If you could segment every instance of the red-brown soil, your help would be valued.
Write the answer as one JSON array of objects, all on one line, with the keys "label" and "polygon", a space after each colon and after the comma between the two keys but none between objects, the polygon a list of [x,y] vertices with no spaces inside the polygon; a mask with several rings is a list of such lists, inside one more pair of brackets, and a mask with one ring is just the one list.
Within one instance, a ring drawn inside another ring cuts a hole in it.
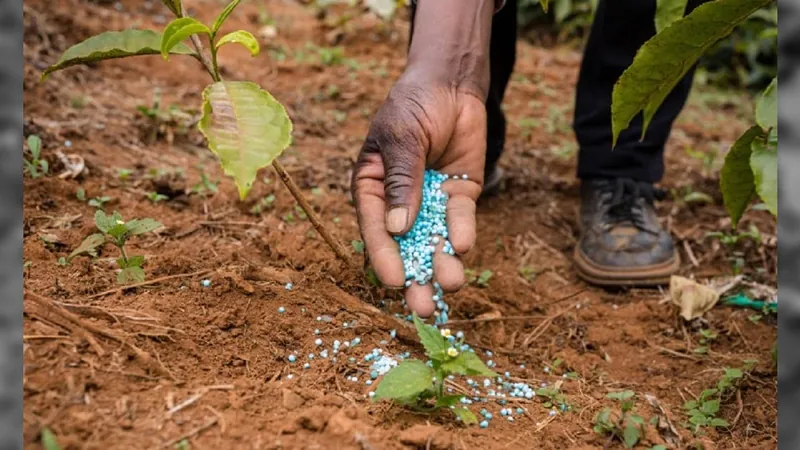
[{"label": "red-brown soil", "polygon": [[[197,130],[168,126],[151,144],[151,127],[135,108],[151,103],[155,87],[162,92],[162,105],[177,104],[196,112],[207,76],[192,59],[144,57],[70,68],[39,84],[39,74],[69,46],[98,32],[133,27],[160,29],[167,11],[159,2],[127,2],[119,11],[112,2],[79,0],[25,2],[25,134],[40,134],[51,175],[25,181],[25,388],[24,433],[27,447],[40,449],[39,430],[49,426],[65,449],[204,448],[208,449],[583,448],[623,447],[592,432],[595,413],[614,404],[605,394],[627,388],[637,393],[636,411],[647,419],[666,415],[681,437],[677,448],[775,448],[777,375],[769,352],[777,336],[774,316],[755,320],[753,311],[720,306],[705,315],[704,326],[718,333],[707,354],[699,354],[698,324],[684,324],[659,290],[604,291],[580,282],[569,261],[576,234],[577,180],[573,177],[576,146],[569,127],[580,54],[569,48],[537,48],[520,41],[518,64],[505,104],[510,120],[509,148],[502,161],[508,175],[500,195],[479,206],[479,242],[464,263],[469,269],[493,271],[488,288],[472,285],[449,298],[452,320],[531,315],[525,320],[468,321],[455,324],[476,348],[493,351],[497,368],[533,385],[560,380],[564,371],[578,374],[560,386],[572,411],[550,417],[541,399],[518,402],[529,411],[512,423],[496,418],[488,429],[461,427],[446,411],[430,417],[366,399],[368,370],[361,357],[374,347],[423,356],[410,331],[362,306],[400,297],[370,286],[360,270],[347,269],[296,211],[294,200],[269,168],[244,203],[239,201],[234,183],[222,173]],[[285,61],[266,45],[258,58],[230,45],[220,58],[227,78],[256,80],[285,104],[295,124],[294,143],[281,159],[326,223],[345,244],[360,238],[349,194],[350,171],[371,117],[404,65],[407,19],[387,25],[367,15],[358,15],[340,37],[329,31],[309,7],[289,1],[248,2],[235,11],[229,25],[257,31],[262,10],[275,20],[278,35],[267,42],[285,48]],[[737,256],[747,277],[774,287],[776,262],[775,221],[764,211],[747,212],[740,229],[756,226],[762,234],[761,246],[746,238],[731,250],[705,233],[730,229],[718,189],[718,165],[708,170],[685,149],[719,155],[746,128],[753,109],[746,95],[697,88],[668,145],[666,186],[682,197],[689,187],[713,196],[713,205],[692,205],[670,199],[659,206],[682,251],[682,274],[703,279],[731,274]],[[93,296],[115,287],[116,249],[107,244],[95,261],[79,256],[69,267],[56,264],[93,231],[94,208],[76,197],[79,187],[91,198],[108,195],[107,211],[119,210],[126,219],[152,217],[166,225],[158,232],[133,239],[129,253],[146,255],[147,278],[176,277],[138,288]],[[684,427],[683,402],[715,384],[725,367],[741,367],[748,358],[758,361],[735,395],[723,402],[719,415],[732,425],[697,436]],[[327,342],[360,336],[363,342],[335,362],[315,360],[307,371],[300,368],[307,353],[314,352],[315,327]],[[55,151],[82,156],[89,172],[75,179],[55,176],[63,170]],[[346,64],[323,65],[309,43],[325,48],[339,38]],[[210,22],[223,3],[187,0],[195,15]],[[200,181],[201,166],[211,180],[219,180],[218,194],[185,194]],[[642,448],[665,442],[666,432],[648,424]],[[276,197],[271,207],[256,215],[250,209],[270,193]],[[183,170],[185,175],[150,177],[150,169]],[[169,198],[154,204],[144,195],[156,190]],[[198,394],[204,394],[175,413],[168,411]],[[295,350],[301,361],[290,365],[285,357]],[[651,407],[644,396],[654,396],[663,409]],[[533,128],[518,124],[525,117],[539,122]],[[537,274],[528,280],[519,273],[523,266]],[[79,325],[64,320],[64,309],[71,312]],[[133,170],[125,180],[117,175],[120,168]],[[398,340],[388,339],[391,328],[398,328]],[[174,447],[186,435],[190,446]],[[564,362],[544,373],[558,359]]]}]

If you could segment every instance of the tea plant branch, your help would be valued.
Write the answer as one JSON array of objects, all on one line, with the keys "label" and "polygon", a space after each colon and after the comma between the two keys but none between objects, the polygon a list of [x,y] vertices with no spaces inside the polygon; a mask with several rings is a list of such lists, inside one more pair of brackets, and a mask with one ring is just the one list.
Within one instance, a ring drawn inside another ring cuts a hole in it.
[{"label": "tea plant branch", "polygon": [[[290,192],[306,215],[313,226],[338,257],[343,261],[351,268],[357,268],[357,267],[340,242],[331,235],[311,206],[308,202],[299,188],[280,162],[277,158],[273,160],[272,165],[283,183]],[[211,60],[207,57],[202,43],[198,35],[193,34],[190,38],[193,45],[199,56],[199,60],[215,82],[222,81],[217,63],[216,52],[213,43],[211,45]]]}]

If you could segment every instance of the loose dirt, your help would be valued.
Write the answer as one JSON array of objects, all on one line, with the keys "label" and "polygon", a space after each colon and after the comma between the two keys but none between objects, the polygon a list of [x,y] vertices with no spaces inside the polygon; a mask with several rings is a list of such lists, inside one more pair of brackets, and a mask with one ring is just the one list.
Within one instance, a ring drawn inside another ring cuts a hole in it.
[{"label": "loose dirt", "polygon": [[[160,90],[162,110],[175,103],[191,116],[197,112],[207,77],[192,59],[145,57],[74,67],[39,83],[39,74],[69,46],[98,32],[135,27],[160,29],[168,18],[160,2],[62,1],[29,0],[25,4],[25,134],[40,134],[52,175],[25,181],[24,207],[25,309],[24,435],[28,448],[40,448],[39,430],[49,426],[65,449],[205,448],[210,449],[591,448],[622,447],[592,432],[594,415],[614,402],[604,396],[627,388],[637,393],[636,411],[664,426],[648,425],[641,449],[673,439],[677,448],[775,448],[777,375],[769,352],[777,336],[774,317],[757,318],[754,311],[719,306],[706,315],[704,325],[719,334],[705,354],[695,352],[701,338],[696,325],[683,324],[660,290],[604,291],[581,283],[569,261],[575,243],[578,184],[573,175],[576,146],[569,127],[580,54],[569,48],[536,48],[520,41],[517,69],[505,105],[510,121],[507,153],[501,161],[508,175],[500,195],[479,205],[479,243],[464,262],[469,269],[493,271],[488,287],[471,285],[449,299],[455,324],[480,351],[491,350],[498,369],[536,386],[559,381],[571,410],[551,417],[542,399],[515,402],[528,410],[513,423],[496,418],[488,429],[460,426],[447,411],[430,416],[366,399],[368,368],[360,358],[374,347],[422,356],[412,332],[375,307],[398,312],[399,294],[374,288],[359,271],[344,267],[315,232],[271,169],[265,169],[247,200],[239,203],[233,180],[224,177],[196,129],[179,116],[156,128],[136,108],[151,105],[155,89]],[[295,124],[294,143],[281,159],[327,224],[344,243],[360,239],[348,189],[352,165],[373,114],[404,65],[408,18],[387,25],[365,14],[352,19],[343,32],[331,31],[312,9],[292,1],[243,3],[227,25],[260,31],[265,13],[276,22],[277,36],[265,39],[258,58],[230,45],[220,58],[227,78],[256,80],[285,104]],[[738,267],[755,281],[775,286],[776,223],[765,211],[749,211],[740,227],[760,230],[761,246],[747,238],[731,249],[705,234],[730,228],[717,186],[719,158],[707,164],[686,149],[718,156],[747,126],[753,107],[745,95],[697,88],[668,145],[666,187],[676,195],[658,207],[683,252],[681,274],[701,278],[729,275]],[[77,197],[82,188],[86,198],[111,197],[103,208],[120,211],[126,219],[152,217],[166,225],[161,231],[132,240],[130,253],[146,255],[147,280],[163,280],[128,290],[115,289],[115,249],[107,245],[94,262],[82,256],[66,267],[56,264],[93,231],[94,208]],[[750,359],[758,361],[736,395],[723,402],[719,415],[732,425],[697,437],[684,426],[683,403],[716,383],[725,367],[742,367]],[[327,342],[361,337],[361,345],[342,352],[336,363],[318,358],[304,371],[305,354],[316,352],[314,329]],[[88,171],[77,178],[58,178],[64,167],[55,152],[82,157]],[[222,2],[188,1],[194,15],[212,21]],[[219,192],[186,193],[201,182],[201,173],[218,182]],[[712,195],[711,205],[682,202],[689,188]],[[319,48],[329,48],[333,41],[343,49],[330,66],[322,63]],[[155,191],[168,198],[155,204],[145,196]],[[285,359],[292,351],[301,356],[293,365]],[[270,194],[260,213],[250,211]],[[133,172],[120,178],[118,168]]]}]

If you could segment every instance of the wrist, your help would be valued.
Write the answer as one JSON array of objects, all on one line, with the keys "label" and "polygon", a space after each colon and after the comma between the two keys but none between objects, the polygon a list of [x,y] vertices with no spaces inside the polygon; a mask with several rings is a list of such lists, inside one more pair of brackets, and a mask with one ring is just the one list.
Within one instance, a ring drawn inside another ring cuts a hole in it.
[{"label": "wrist", "polygon": [[475,95],[485,101],[489,87],[489,54],[492,18],[497,1],[493,0],[418,0],[415,13],[415,22],[405,76],[411,78],[421,78],[435,81]]}]

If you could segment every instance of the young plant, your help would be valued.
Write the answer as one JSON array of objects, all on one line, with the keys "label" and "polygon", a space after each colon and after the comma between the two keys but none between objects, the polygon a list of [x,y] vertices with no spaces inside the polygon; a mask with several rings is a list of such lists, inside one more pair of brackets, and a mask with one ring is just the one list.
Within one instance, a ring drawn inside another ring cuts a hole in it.
[{"label": "young plant", "polygon": [[260,214],[265,210],[273,209],[272,208],[276,199],[275,194],[269,194],[258,201],[250,210],[251,214],[256,215]]},{"label": "young plant", "polygon": [[201,181],[192,188],[192,193],[199,194],[205,196],[212,194],[216,194],[219,191],[217,183],[213,181],[208,177],[204,171],[201,171]]},{"label": "young plant", "polygon": [[125,222],[120,214],[115,211],[111,216],[107,215],[99,209],[95,215],[95,224],[100,233],[96,233],[89,236],[68,256],[67,263],[77,256],[83,254],[87,254],[93,257],[97,256],[97,249],[109,241],[118,248],[121,256],[117,260],[118,265],[121,269],[117,277],[117,284],[123,284],[145,281],[145,274],[142,268],[145,261],[144,256],[138,256],[128,255],[125,249],[125,244],[131,237],[152,231],[162,226],[159,222],[149,218],[132,220]]},{"label": "young plant", "polygon": [[48,173],[49,169],[49,165],[47,161],[43,159],[40,159],[41,149],[41,139],[36,135],[30,135],[27,140],[28,148],[31,155],[31,159],[24,159],[24,171],[28,173],[33,179],[38,178]]},{"label": "young plant", "polygon": [[485,288],[489,286],[489,280],[493,277],[493,272],[489,269],[481,271],[479,275],[475,270],[469,269],[465,269],[465,276],[468,282],[468,283],[477,285],[477,286]]},{"label": "young plant", "polygon": [[446,396],[444,384],[447,377],[454,374],[472,376],[498,377],[499,375],[489,369],[471,349],[462,350],[463,342],[454,336],[446,329],[440,330],[433,326],[424,324],[415,313],[412,318],[422,344],[430,361],[426,363],[413,359],[406,359],[384,376],[376,390],[373,400],[387,399],[416,410],[430,413],[442,408],[448,408],[467,425],[478,422],[476,415],[468,409],[458,405],[465,396],[460,394]]},{"label": "young plant", "polygon": [[146,197],[154,204],[156,204],[169,198],[168,196],[152,191],[154,192],[147,192]]},{"label": "young plant", "polygon": [[[235,179],[241,201],[247,196],[260,169],[271,164],[311,221],[315,228],[340,258],[351,266],[355,266],[341,244],[332,238],[291,177],[276,159],[291,143],[292,123],[283,106],[268,92],[250,81],[225,81],[221,78],[218,62],[218,52],[227,44],[242,44],[254,57],[261,51],[258,41],[249,31],[239,30],[224,34],[220,30],[242,0],[233,0],[221,11],[212,24],[208,25],[188,16],[180,0],[161,0],[177,18],[167,24],[161,33],[150,30],[130,29],[99,34],[69,48],[54,65],[43,71],[42,80],[53,72],[75,65],[111,59],[145,55],[162,55],[166,60],[171,55],[190,56],[198,60],[213,82],[203,90],[202,116],[197,126],[208,142],[208,148],[219,157],[224,172]],[[341,55],[331,51],[330,55],[320,55],[323,62],[335,63]],[[209,52],[204,50],[201,37],[209,43]],[[191,39],[192,49],[183,43]]]},{"label": "young plant", "polygon": [[[775,0],[719,0],[704,3],[685,16],[686,0],[660,1],[655,20],[658,33],[642,45],[632,63],[622,74],[613,89],[611,110],[613,143],[615,145],[620,134],[639,113],[643,113],[643,135],[662,103],[691,67],[715,44],[728,36],[760,9],[775,4]],[[725,206],[731,216],[734,229],[756,193],[773,215],[777,216],[777,125],[777,78],[774,78],[758,99],[755,112],[755,124],[738,138],[726,156],[721,172],[720,185]]]},{"label": "young plant", "polygon": [[[101,196],[90,199],[88,202],[88,205],[98,209],[102,210],[105,204],[106,203],[112,200],[112,197],[104,196]],[[84,194],[84,199],[85,197],[85,192]]]},{"label": "young plant", "polygon": [[709,348],[712,342],[716,340],[718,334],[713,331],[708,329],[700,329],[699,332],[701,336],[700,341],[699,339],[700,346],[694,349],[694,352],[700,354],[704,354],[708,353]]},{"label": "young plant", "polygon": [[702,428],[715,427],[713,428],[729,426],[728,422],[721,418],[717,417],[721,403],[729,394],[737,389],[739,384],[743,378],[745,371],[751,370],[753,366],[753,362],[749,362],[744,366],[744,370],[737,368],[724,368],[724,374],[717,383],[715,388],[707,389],[703,391],[698,399],[688,401],[682,406],[688,416],[688,427],[695,433],[699,433]]},{"label": "young plant", "polygon": [[543,406],[548,409],[557,408],[563,412],[570,410],[570,407],[563,393],[560,392],[560,387],[553,385],[555,386],[547,386],[536,389],[536,395],[543,398],[544,400]]},{"label": "young plant", "polygon": [[607,407],[600,411],[595,418],[595,422],[594,431],[603,436],[608,436],[609,442],[615,439],[620,440],[626,448],[632,448],[640,441],[644,434],[644,419],[639,415],[632,413],[635,402],[635,392],[629,390],[610,393],[605,396],[610,399],[617,400],[620,404],[620,414]]}]

